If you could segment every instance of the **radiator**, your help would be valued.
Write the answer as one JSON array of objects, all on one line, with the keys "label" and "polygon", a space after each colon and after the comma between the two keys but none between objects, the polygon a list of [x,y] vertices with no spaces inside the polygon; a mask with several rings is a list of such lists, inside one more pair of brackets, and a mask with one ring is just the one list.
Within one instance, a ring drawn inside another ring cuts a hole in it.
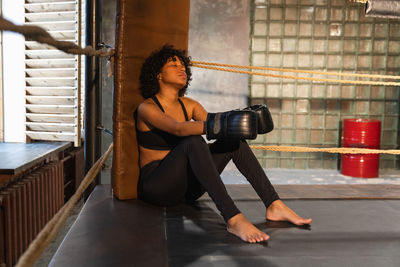
[{"label": "radiator", "polygon": [[58,161],[49,163],[29,174],[20,178],[15,182],[0,190],[0,267],[10,267],[15,265],[19,258],[39,232],[44,226],[62,206],[64,201],[63,161]]}]

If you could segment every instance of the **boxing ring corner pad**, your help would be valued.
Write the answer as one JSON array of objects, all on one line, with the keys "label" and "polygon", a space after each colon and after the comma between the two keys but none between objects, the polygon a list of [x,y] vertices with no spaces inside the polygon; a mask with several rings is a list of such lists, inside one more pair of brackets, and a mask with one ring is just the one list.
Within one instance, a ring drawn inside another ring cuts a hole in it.
[{"label": "boxing ring corner pad", "polygon": [[[187,50],[188,46],[189,16],[190,1],[185,0],[165,1],[161,6],[157,0],[137,1],[119,0],[118,5],[116,43],[115,66],[113,118],[114,148],[112,173],[113,191],[116,197],[121,200],[137,198],[137,184],[139,173],[137,143],[133,115],[135,109],[143,99],[139,91],[139,75],[142,63],[151,52],[167,43],[172,44],[177,48]],[[178,10],[181,12],[172,12]]]}]

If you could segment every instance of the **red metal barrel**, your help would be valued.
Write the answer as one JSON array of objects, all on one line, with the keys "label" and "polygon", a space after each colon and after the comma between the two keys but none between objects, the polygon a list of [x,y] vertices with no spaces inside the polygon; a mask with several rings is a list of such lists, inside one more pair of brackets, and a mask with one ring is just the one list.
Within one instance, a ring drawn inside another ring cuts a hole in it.
[{"label": "red metal barrel", "polygon": [[[381,122],[379,120],[365,119],[344,119],[343,124],[342,147],[363,148],[379,149],[380,147]],[[379,154],[342,154],[341,159],[341,173],[349,176],[365,178],[371,178],[378,177],[379,173]]]}]

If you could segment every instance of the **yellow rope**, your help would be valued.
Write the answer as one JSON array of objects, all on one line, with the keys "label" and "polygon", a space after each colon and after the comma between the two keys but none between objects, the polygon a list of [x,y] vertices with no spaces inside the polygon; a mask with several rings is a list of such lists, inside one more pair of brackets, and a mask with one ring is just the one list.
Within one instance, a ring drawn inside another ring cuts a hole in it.
[{"label": "yellow rope", "polygon": [[73,196],[70,199],[45,226],[31,243],[30,245],[23,255],[20,257],[16,267],[22,267],[33,266],[34,262],[40,257],[44,250],[51,241],[55,236],[65,221],[76,204],[79,200],[82,194],[86,189],[92,182],[96,176],[103,166],[110,154],[113,149],[113,144],[111,144],[108,149],[96,162],[88,172],[80,185]]},{"label": "yellow rope", "polygon": [[53,46],[58,49],[66,53],[80,55],[107,57],[114,55],[114,49],[109,50],[105,49],[96,50],[89,46],[82,48],[74,43],[67,41],[60,41],[56,40],[44,29],[38,26],[24,25],[16,25],[10,21],[0,16],[0,30],[16,32],[22,34],[26,39],[36,41],[40,43],[44,43]]},{"label": "yellow rope", "polygon": [[289,75],[285,75],[271,74],[256,72],[247,71],[231,69],[216,67],[209,66],[196,64],[193,64],[192,66],[200,68],[222,71],[237,73],[262,76],[278,78],[285,78],[289,79],[306,80],[310,81],[327,82],[337,83],[350,84],[375,85],[398,86],[400,86],[400,82],[391,82],[369,81],[361,81],[349,80],[327,79],[323,78],[305,77],[301,77]]},{"label": "yellow rope", "polygon": [[400,76],[391,75],[369,74],[348,73],[334,72],[328,72],[309,70],[287,69],[256,66],[239,65],[219,63],[212,62],[198,61],[192,61],[192,64],[197,66],[199,65],[216,66],[232,68],[249,69],[264,70],[282,72],[304,73],[313,74],[317,74],[335,76],[340,76],[357,77],[366,78],[387,79],[391,79],[400,80]]},{"label": "yellow rope", "polygon": [[365,4],[369,1],[367,0],[350,0],[350,2],[361,3],[361,4]]},{"label": "yellow rope", "polygon": [[286,146],[262,146],[250,145],[250,148],[257,150],[264,150],[284,152],[324,152],[328,153],[351,154],[389,154],[400,155],[400,150],[382,150],[376,149],[354,148],[347,148],[343,147],[339,148],[314,148],[308,147]]}]

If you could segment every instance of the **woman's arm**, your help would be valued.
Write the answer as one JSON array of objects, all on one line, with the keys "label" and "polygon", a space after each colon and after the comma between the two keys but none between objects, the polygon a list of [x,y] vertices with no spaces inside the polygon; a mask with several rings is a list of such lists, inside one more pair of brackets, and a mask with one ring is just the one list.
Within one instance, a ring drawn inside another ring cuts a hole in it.
[{"label": "woman's arm", "polygon": [[204,121],[190,121],[180,122],[162,112],[155,104],[145,103],[140,104],[138,108],[138,114],[139,118],[149,125],[169,133],[179,136],[200,135],[204,133]]},{"label": "woman's arm", "polygon": [[192,111],[192,119],[196,121],[206,121],[208,113],[200,103],[190,98],[186,97],[184,99],[188,102]]}]

